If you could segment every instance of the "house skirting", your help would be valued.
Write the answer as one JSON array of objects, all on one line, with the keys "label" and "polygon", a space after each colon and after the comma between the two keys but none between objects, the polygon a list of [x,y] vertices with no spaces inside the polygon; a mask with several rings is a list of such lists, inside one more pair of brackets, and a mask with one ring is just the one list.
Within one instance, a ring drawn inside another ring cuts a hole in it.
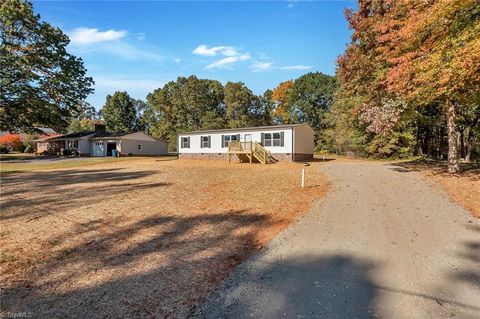
[{"label": "house skirting", "polygon": [[[178,154],[178,158],[193,159],[199,159],[220,160],[228,160],[228,154],[224,153],[182,153]],[[292,161],[292,153],[271,153],[272,157],[279,161]],[[307,161],[313,159],[313,154],[305,154],[295,153],[295,161]],[[237,158],[236,156],[231,157],[233,160]]]},{"label": "house skirting", "polygon": [[220,160],[228,160],[228,154],[226,153],[182,153],[178,154],[179,159],[180,158],[193,159],[201,159]]}]

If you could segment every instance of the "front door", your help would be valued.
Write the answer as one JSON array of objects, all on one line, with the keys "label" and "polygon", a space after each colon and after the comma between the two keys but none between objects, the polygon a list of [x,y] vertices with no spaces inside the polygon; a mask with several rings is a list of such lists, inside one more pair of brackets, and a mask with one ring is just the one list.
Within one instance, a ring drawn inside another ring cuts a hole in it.
[{"label": "front door", "polygon": [[251,143],[250,143],[252,140],[251,134],[244,134],[244,149],[249,150],[251,146]]},{"label": "front door", "polygon": [[107,156],[112,156],[112,150],[116,150],[116,143],[114,142],[108,142],[107,145]]}]

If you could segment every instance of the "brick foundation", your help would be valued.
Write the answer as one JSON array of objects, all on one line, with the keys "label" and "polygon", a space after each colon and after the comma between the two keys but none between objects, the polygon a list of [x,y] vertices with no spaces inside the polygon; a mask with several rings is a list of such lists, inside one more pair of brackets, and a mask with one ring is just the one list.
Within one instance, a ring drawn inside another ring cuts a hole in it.
[{"label": "brick foundation", "polygon": [[[178,158],[191,159],[226,160],[228,160],[228,154],[224,153],[179,153]],[[275,159],[282,162],[287,161],[292,161],[292,155],[289,153],[272,153],[271,156]],[[308,161],[313,159],[313,154],[301,154],[297,153],[295,156],[295,161]],[[237,156],[232,156],[232,161],[236,161],[238,160]]]},{"label": "brick foundation", "polygon": [[194,159],[200,159],[219,160],[228,160],[228,154],[224,153],[202,153],[204,154],[198,153],[181,153],[177,155],[179,158]]}]

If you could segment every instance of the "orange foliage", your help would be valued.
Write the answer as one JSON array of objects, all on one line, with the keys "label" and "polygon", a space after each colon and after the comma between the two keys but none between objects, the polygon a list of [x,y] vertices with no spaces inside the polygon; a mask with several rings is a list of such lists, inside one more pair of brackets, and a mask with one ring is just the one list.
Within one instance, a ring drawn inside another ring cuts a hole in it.
[{"label": "orange foliage", "polygon": [[18,134],[13,134],[9,133],[4,135],[0,136],[0,146],[5,147],[16,150],[22,147],[23,143],[22,142],[22,137]]},{"label": "orange foliage", "polygon": [[279,84],[272,92],[272,99],[278,104],[274,111],[273,115],[277,122],[283,124],[287,124],[291,122],[291,112],[288,99],[289,99],[290,94],[293,87],[293,80],[289,80]]}]

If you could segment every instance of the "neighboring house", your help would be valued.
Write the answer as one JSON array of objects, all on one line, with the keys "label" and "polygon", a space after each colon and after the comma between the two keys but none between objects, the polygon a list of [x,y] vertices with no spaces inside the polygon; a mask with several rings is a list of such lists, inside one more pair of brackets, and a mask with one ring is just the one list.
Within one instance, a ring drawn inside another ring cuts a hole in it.
[{"label": "neighboring house", "polygon": [[78,132],[47,138],[37,140],[37,152],[41,153],[47,150],[52,150],[59,153],[66,149],[77,151],[80,156],[94,156],[98,157],[105,156],[111,156],[114,149],[121,155],[168,155],[168,147],[167,142],[159,140],[143,132],[135,132],[131,133],[119,132],[107,132],[104,125],[97,124],[94,131]]},{"label": "neighboring house", "polygon": [[4,141],[10,139],[15,135],[18,142],[20,144],[14,147],[10,144],[7,148],[7,150],[22,151],[26,148],[27,143],[29,144],[34,141],[33,138],[39,139],[43,139],[60,135],[61,134],[57,134],[52,128],[35,127],[36,132],[32,133],[27,133],[19,131],[13,133],[6,131],[0,131],[0,144],[5,145]]},{"label": "neighboring house", "polygon": [[[220,158],[229,159],[231,154],[247,153],[250,147],[255,149],[256,144],[260,150],[264,149],[273,160],[301,161],[312,159],[314,150],[314,132],[308,124],[292,124],[287,125],[241,128],[214,130],[196,131],[180,133],[178,139],[178,152],[180,158],[185,157]],[[237,156],[242,159],[240,155]]]}]

